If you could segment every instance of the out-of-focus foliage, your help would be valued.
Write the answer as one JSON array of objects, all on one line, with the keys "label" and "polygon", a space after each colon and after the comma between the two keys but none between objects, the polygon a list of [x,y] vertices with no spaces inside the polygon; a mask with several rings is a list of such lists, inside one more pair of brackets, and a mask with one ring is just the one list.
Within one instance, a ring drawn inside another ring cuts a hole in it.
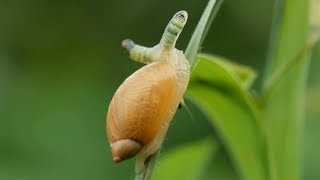
[{"label": "out-of-focus foliage", "polygon": [[164,155],[159,162],[159,168],[157,168],[155,173],[153,179],[157,180],[168,179],[183,179],[194,180],[203,179],[206,173],[207,169],[209,169],[209,165],[216,153],[218,149],[217,144],[213,143],[214,141],[210,139],[194,143],[191,143],[177,147],[173,150]]},{"label": "out-of-focus foliage", "polygon": [[[189,12],[188,23],[177,44],[179,49],[185,49],[186,46],[207,2],[203,1],[146,1],[104,1],[100,0],[86,1],[63,1],[15,0],[0,2],[0,173],[0,179],[11,180],[23,179],[27,180],[86,179],[134,179],[134,161],[130,160],[120,164],[113,164],[111,160],[109,146],[105,136],[105,120],[106,108],[114,92],[124,79],[142,65],[131,61],[120,49],[120,42],[124,39],[130,37],[140,44],[153,45],[157,43],[167,22],[176,11],[183,9]],[[261,85],[261,73],[265,67],[266,51],[270,33],[273,1],[255,0],[230,0],[224,2],[203,44],[202,52],[213,53],[233,59],[255,68],[259,75],[254,87]],[[234,165],[226,151],[221,137],[216,135],[216,129],[197,108],[190,104],[195,120],[191,120],[185,110],[179,110],[169,130],[161,157],[168,157],[167,152],[175,152],[178,145],[200,140],[209,135],[217,139],[217,146],[221,147],[211,163],[208,178],[215,176],[219,179],[228,175],[230,179],[238,179]],[[320,45],[311,62],[307,108],[308,116],[304,130],[303,144],[304,170],[303,179],[320,179],[319,168],[320,162],[318,137],[320,133],[320,122],[319,103],[316,99],[319,95],[315,89],[320,87],[319,71]],[[165,169],[174,171],[173,163],[166,163]],[[159,172],[163,168],[159,159]],[[299,10],[294,13],[300,14]]]},{"label": "out-of-focus foliage", "polygon": [[[301,133],[304,123],[304,97],[306,81],[310,59],[309,50],[297,59],[298,63],[288,65],[290,68],[287,73],[283,74],[271,91],[265,101],[265,111],[266,137],[268,148],[269,170],[271,179],[283,179],[298,180],[301,176],[301,159],[300,155]],[[304,47],[308,40],[310,31],[309,18],[309,1],[291,0],[278,1],[278,2],[274,26],[269,57],[268,70],[265,74],[266,82],[280,69],[282,65],[294,60],[296,54]]]},{"label": "out-of-focus foliage", "polygon": [[[261,128],[261,120],[258,115],[257,108],[256,110],[250,94],[246,92],[239,77],[234,71],[240,67],[225,62],[223,60],[216,57],[200,55],[198,64],[192,73],[187,95],[191,97],[192,101],[200,107],[212,122],[213,126],[215,126],[222,139],[227,147],[230,154],[241,176],[246,179],[263,179],[267,177],[267,173],[264,160],[266,159],[263,149],[264,147]],[[248,73],[251,71],[246,68]]]}]

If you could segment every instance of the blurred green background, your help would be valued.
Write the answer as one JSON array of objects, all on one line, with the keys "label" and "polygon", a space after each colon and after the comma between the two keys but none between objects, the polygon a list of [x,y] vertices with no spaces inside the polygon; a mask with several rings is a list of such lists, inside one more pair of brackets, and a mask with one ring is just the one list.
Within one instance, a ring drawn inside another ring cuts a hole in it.
[{"label": "blurred green background", "polygon": [[[138,1],[120,0],[116,1],[100,0],[83,1],[83,0],[48,1],[32,0],[0,1],[0,180],[24,180],[103,179],[134,179],[134,159],[120,164],[113,164],[105,131],[105,117],[108,105],[114,93],[123,80],[143,65],[132,61],[120,50],[120,44],[123,39],[130,38],[141,45],[152,46],[157,44],[167,23],[175,12],[184,9],[189,13],[189,20],[177,44],[178,49],[185,49],[195,27],[206,5],[207,0],[193,1],[176,1],[166,0],[158,1],[142,0]],[[227,0],[222,6],[203,45],[202,52],[217,54],[253,67],[261,75],[264,68],[271,25],[273,1],[255,0]],[[307,116],[303,139],[304,179],[320,179],[320,145],[318,138],[320,134],[320,74],[318,69],[320,65],[320,47],[318,43],[317,52],[313,56],[307,94]],[[163,149],[163,154],[179,145],[199,140],[212,134],[212,128],[201,113],[187,101],[195,117],[193,121],[184,109],[179,110],[169,130]],[[255,86],[259,91],[260,79],[257,79]]]}]

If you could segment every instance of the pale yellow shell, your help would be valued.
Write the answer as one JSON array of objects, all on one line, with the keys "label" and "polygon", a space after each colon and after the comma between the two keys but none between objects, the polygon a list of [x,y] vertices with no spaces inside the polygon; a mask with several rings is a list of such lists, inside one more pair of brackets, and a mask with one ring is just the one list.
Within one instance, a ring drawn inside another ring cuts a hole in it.
[{"label": "pale yellow shell", "polygon": [[[142,145],[150,143],[160,128],[171,105],[176,93],[177,77],[174,68],[168,61],[160,61],[144,66],[126,79],[116,92],[110,104],[107,116],[107,134],[112,148],[114,143],[119,140],[128,139],[134,140]],[[127,156],[116,158],[113,152],[113,158],[124,160]],[[128,154],[132,155],[130,151],[128,148]]]}]

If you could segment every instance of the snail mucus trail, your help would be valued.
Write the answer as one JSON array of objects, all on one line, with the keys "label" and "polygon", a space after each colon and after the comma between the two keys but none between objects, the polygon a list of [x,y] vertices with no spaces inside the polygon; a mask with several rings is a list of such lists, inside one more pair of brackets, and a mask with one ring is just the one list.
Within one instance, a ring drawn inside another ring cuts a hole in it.
[{"label": "snail mucus trail", "polygon": [[182,30],[186,23],[188,15],[186,11],[179,11],[173,17],[168,24],[162,36],[160,43],[152,47],[144,47],[136,44],[131,40],[127,39],[122,42],[122,47],[130,54],[130,58],[136,61],[147,64],[141,68],[127,78],[121,85],[115,93],[110,103],[107,115],[107,134],[111,149],[113,162],[119,162],[137,155],[136,164],[136,172],[140,172],[144,167],[144,163],[148,157],[155,153],[160,148],[170,123],[177,109],[189,82],[190,70],[190,66],[182,51],[175,48],[176,42]]}]

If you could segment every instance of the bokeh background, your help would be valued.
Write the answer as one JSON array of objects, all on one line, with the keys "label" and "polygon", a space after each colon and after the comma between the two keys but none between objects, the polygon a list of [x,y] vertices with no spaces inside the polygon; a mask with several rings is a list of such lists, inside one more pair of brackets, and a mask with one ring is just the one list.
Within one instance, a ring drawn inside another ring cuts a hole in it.
[{"label": "bokeh background", "polygon": [[[123,0],[112,1],[108,0],[67,0],[63,1],[51,0],[44,1],[36,0],[0,1],[0,180],[65,180],[76,179],[80,180],[121,179],[134,179],[134,159],[120,164],[112,164],[105,129],[105,117],[108,105],[115,91],[125,78],[143,65],[130,61],[128,55],[121,51],[120,44],[123,39],[130,38],[141,45],[152,46],[157,44],[167,23],[175,12],[183,9],[189,12],[188,23],[180,37],[177,45],[178,49],[185,49],[195,27],[206,5],[206,0],[191,1],[183,0],[176,1],[168,0],[141,0],[137,1]],[[205,40],[201,51],[220,55],[254,68],[261,75],[265,66],[265,62],[271,25],[273,1],[255,0],[229,0],[224,2]],[[318,69],[320,65],[320,45],[313,57],[306,96],[307,102],[307,116],[303,140],[303,153],[304,179],[320,179],[320,145],[319,141],[320,131],[320,74]],[[187,112],[183,109],[178,112],[169,130],[162,153],[165,153],[179,145],[205,138],[214,131],[199,110],[187,101],[196,120],[191,119]],[[259,91],[261,79],[258,78],[254,87]]]}]

